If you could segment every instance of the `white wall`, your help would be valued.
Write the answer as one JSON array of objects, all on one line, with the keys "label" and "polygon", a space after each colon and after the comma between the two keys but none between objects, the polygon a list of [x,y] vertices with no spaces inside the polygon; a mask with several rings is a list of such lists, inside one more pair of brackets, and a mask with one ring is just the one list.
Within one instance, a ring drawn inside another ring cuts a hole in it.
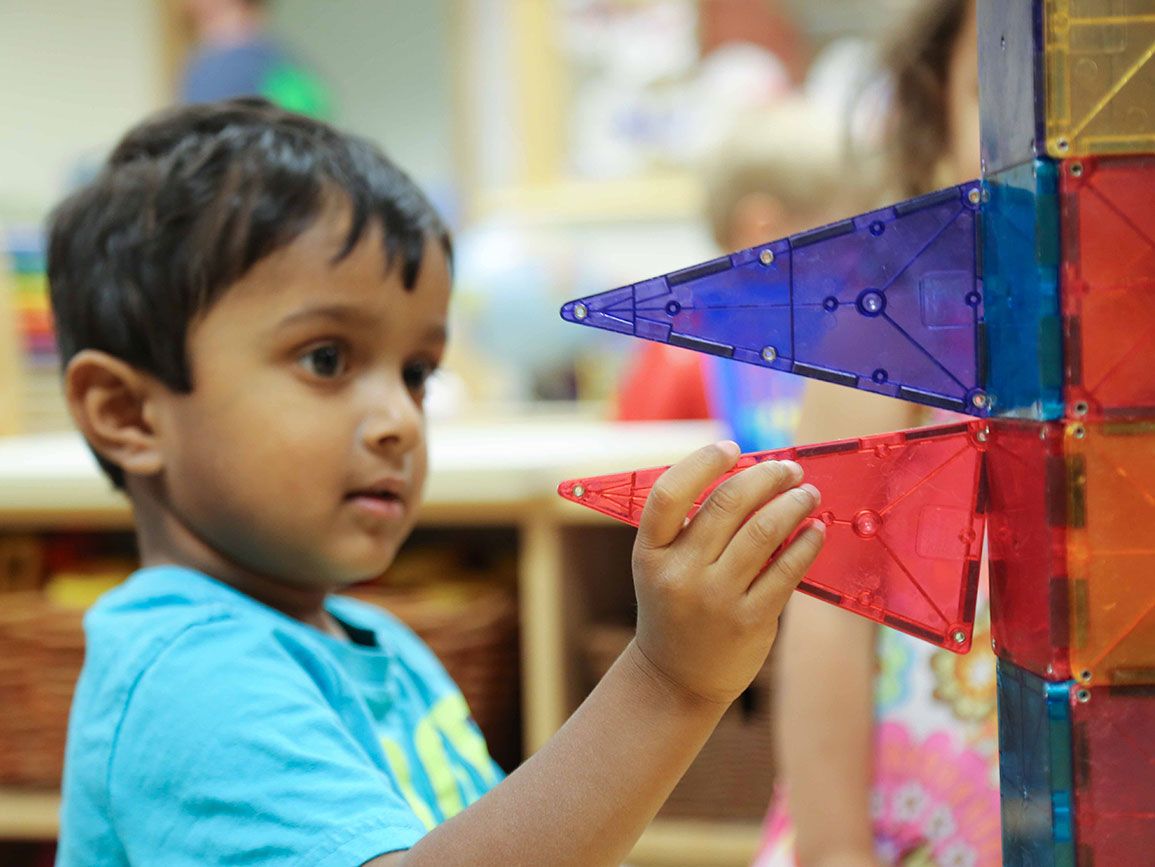
[{"label": "white wall", "polygon": [[161,71],[161,22],[157,0],[0,0],[0,221],[37,220],[67,191],[69,180],[84,161],[97,162],[124,131],[146,113],[162,104],[166,92]]},{"label": "white wall", "polygon": [[417,181],[438,191],[450,178],[454,169],[452,18],[451,0],[272,0],[274,27],[322,76],[334,95],[336,124],[377,141]]}]

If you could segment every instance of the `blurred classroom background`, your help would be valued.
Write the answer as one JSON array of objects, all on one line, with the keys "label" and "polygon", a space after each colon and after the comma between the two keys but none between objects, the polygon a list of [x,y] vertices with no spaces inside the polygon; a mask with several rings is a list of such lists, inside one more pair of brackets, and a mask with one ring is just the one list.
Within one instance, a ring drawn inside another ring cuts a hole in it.
[{"label": "blurred classroom background", "polygon": [[[435,410],[449,415],[539,410],[542,403],[579,403],[590,413],[605,413],[635,343],[563,324],[556,312],[562,301],[664,272],[717,255],[706,208],[706,177],[735,126],[800,94],[836,119],[829,136],[869,136],[884,95],[871,85],[873,39],[909,5],[909,0],[397,0],[267,0],[268,30],[321,92],[313,99],[327,119],[379,142],[433,197],[455,230],[458,250],[453,351]],[[0,228],[13,318],[2,339],[6,375],[0,430],[26,432],[67,428],[58,398],[41,267],[41,220],[55,202],[94,168],[121,132],[148,112],[180,99],[186,63],[198,44],[189,9],[247,5],[244,0],[111,0],[97,4],[68,0],[0,0]],[[296,105],[291,87],[265,91]]]},{"label": "blurred classroom background", "polygon": [[[407,613],[459,678],[502,763],[510,767],[560,725],[630,635],[629,532],[555,501],[552,490],[562,478],[669,462],[730,426],[747,447],[788,445],[797,418],[799,386],[783,378],[562,323],[557,310],[564,301],[657,275],[861,210],[878,201],[878,151],[889,91],[878,70],[876,43],[911,0],[322,0],[0,0],[0,435],[0,629],[0,865],[50,862],[60,753],[71,685],[84,652],[78,616],[97,593],[130,572],[135,560],[126,506],[101,481],[71,428],[62,403],[44,277],[42,221],[56,201],[89,175],[123,131],[154,109],[239,88],[254,90],[378,141],[430,194],[454,230],[457,250],[451,352],[430,396],[434,472],[424,521],[387,582],[368,591]],[[772,780],[767,701],[753,694],[727,720],[632,859],[637,864],[742,864],[751,856]]]}]

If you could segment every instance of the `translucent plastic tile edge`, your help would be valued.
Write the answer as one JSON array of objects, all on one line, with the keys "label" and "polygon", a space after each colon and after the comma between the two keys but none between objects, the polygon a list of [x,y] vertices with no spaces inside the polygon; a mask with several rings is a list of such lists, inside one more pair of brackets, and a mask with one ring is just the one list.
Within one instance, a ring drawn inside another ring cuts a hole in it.
[{"label": "translucent plastic tile edge", "polygon": [[1074,805],[1074,763],[1071,695],[1076,686],[1070,681],[1050,682],[1000,659],[996,671],[999,708],[1000,784],[1002,807],[1004,864],[1013,867],[1073,867],[1076,863],[1076,835]]},{"label": "translucent plastic tile edge", "polygon": [[979,40],[980,140],[982,174],[988,176],[1034,159],[1040,154],[1044,137],[1043,105],[1044,83],[1041,51],[1043,10],[1040,0],[1008,2],[1004,0],[978,0],[977,15]]},{"label": "translucent plastic tile edge", "polygon": [[984,380],[992,417],[1056,420],[1062,418],[1065,409],[1063,400],[1062,323],[1059,292],[1060,243],[1057,168],[1055,162],[1041,158],[984,178],[982,228],[985,349]]}]

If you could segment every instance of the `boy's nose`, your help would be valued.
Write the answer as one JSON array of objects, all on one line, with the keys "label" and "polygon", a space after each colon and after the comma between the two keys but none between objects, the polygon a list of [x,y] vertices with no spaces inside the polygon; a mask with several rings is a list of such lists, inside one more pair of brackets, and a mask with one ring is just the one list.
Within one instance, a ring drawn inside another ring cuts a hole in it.
[{"label": "boy's nose", "polygon": [[423,415],[420,408],[406,391],[403,395],[378,396],[366,413],[361,426],[361,433],[364,445],[372,451],[392,450],[404,453],[415,447],[421,440],[424,430]]}]

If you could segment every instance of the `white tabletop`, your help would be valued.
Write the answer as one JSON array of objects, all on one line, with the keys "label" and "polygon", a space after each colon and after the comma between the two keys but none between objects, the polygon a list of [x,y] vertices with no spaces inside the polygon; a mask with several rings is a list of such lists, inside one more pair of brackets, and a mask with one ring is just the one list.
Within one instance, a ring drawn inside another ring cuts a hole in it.
[{"label": "white tabletop", "polygon": [[[431,472],[425,498],[429,506],[443,506],[537,501],[554,496],[558,483],[568,478],[629,470],[668,464],[722,435],[722,428],[714,422],[644,422],[620,423],[565,416],[535,416],[491,421],[442,421],[430,425]],[[124,500],[107,483],[80,437],[72,432],[0,439],[0,512],[123,512]]]}]

